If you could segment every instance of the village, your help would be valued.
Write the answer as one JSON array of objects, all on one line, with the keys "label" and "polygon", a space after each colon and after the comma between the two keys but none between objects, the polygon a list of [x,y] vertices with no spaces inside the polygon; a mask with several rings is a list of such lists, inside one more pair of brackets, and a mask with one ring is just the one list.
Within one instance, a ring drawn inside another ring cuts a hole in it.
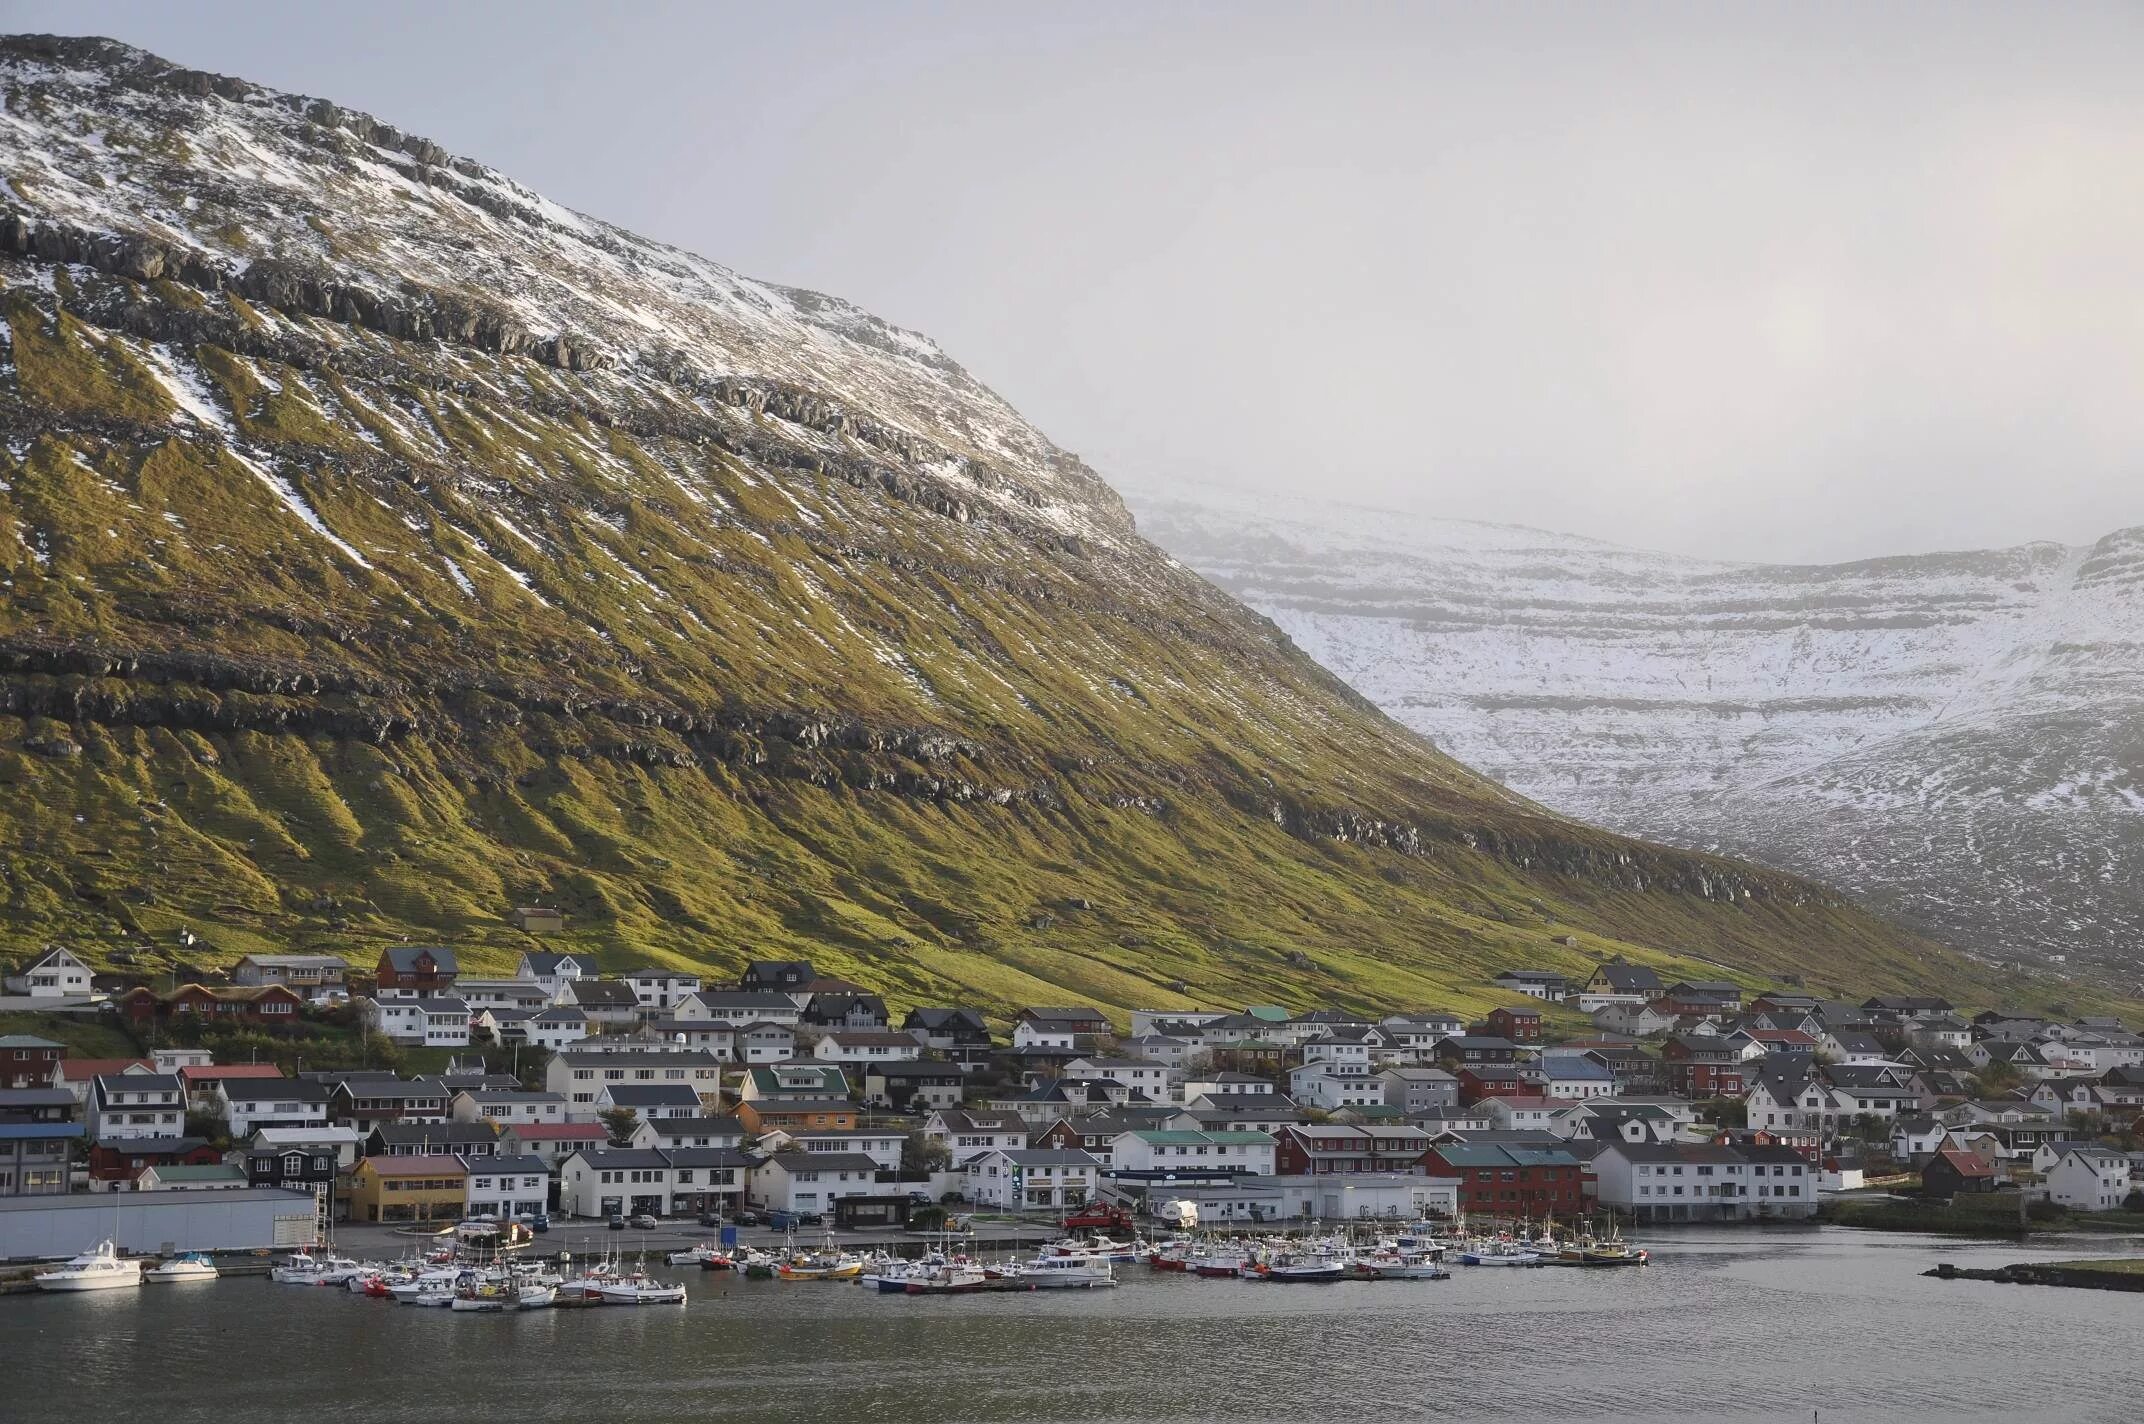
[{"label": "village", "polygon": [[[8,981],[7,1009],[112,1023],[149,1047],[134,1058],[89,1058],[34,1033],[0,1035],[0,1260],[65,1258],[108,1238],[132,1252],[297,1250],[330,1239],[337,1225],[444,1228],[470,1222],[728,1225],[926,1231],[990,1221],[1056,1225],[1085,1208],[1112,1222],[1259,1230],[1351,1223],[1618,1221],[1635,1227],[1809,1221],[1837,1200],[1883,1195],[1929,1212],[1966,1199],[2013,1200],[2018,1219],[2137,1213],[2144,1170],[2135,1135],[2144,1105],[2144,1040],[2111,1018],[2062,1022],[1989,1008],[1970,1017],[1934,996],[1877,996],[1850,1003],[1723,982],[1662,982],[1654,970],[1612,959],[1584,979],[1515,967],[1494,980],[1504,1003],[1472,1023],[1432,1009],[1372,1013],[1327,1007],[1133,1011],[1122,1022],[1084,1006],[1026,1006],[1000,1027],[968,1006],[917,1006],[895,1019],[882,996],[796,961],[753,961],[733,983],[655,967],[607,976],[571,952],[524,951],[511,978],[469,977],[446,946],[392,946],[363,972],[329,955],[247,955],[222,982],[116,986],[66,949],[49,950]],[[306,1066],[304,1025],[334,1014],[355,1018],[363,1063]],[[402,1071],[395,1060],[437,1060],[437,1071]]]}]

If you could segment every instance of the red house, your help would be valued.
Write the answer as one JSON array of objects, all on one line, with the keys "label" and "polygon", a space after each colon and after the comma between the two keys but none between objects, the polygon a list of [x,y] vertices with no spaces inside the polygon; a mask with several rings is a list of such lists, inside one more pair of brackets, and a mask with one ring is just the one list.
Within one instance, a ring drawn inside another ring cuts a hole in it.
[{"label": "red house", "polygon": [[221,1154],[203,1139],[192,1137],[168,1138],[121,1138],[100,1140],[91,1147],[88,1156],[88,1174],[92,1183],[91,1190],[125,1190],[146,1166],[213,1165],[221,1161]]},{"label": "red house", "polygon": [[451,949],[429,946],[396,946],[382,951],[376,967],[376,988],[382,991],[396,991],[420,995],[443,994],[451,991],[459,973],[456,956]]},{"label": "red house", "polygon": [[1486,1098],[1496,1096],[1508,1097],[1519,1095],[1523,1090],[1518,1068],[1512,1064],[1485,1064],[1462,1068],[1457,1072],[1458,1100],[1462,1105],[1472,1105]]},{"label": "red house", "polygon": [[1745,1064],[1738,1047],[1719,1038],[1695,1035],[1681,1035],[1668,1040],[1661,1051],[1670,1091],[1690,1099],[1743,1096],[1747,1085]]},{"label": "red house", "polygon": [[217,987],[188,983],[163,996],[141,985],[129,990],[117,1000],[121,1012],[135,1022],[146,1022],[170,1014],[191,1014],[219,1021],[239,1021],[270,1026],[295,1022],[305,1001],[297,992],[281,984]]},{"label": "red house", "polygon": [[1470,1215],[1515,1219],[1577,1215],[1583,1208],[1581,1166],[1574,1154],[1563,1148],[1451,1143],[1431,1148],[1422,1159],[1429,1176],[1458,1179],[1458,1209]]},{"label": "red house", "polygon": [[1542,1037],[1543,1017],[1538,1009],[1514,1006],[1493,1009],[1486,1017],[1485,1024],[1488,1033],[1518,1043],[1538,1042]]},{"label": "red house", "polygon": [[52,1086],[56,1066],[67,1054],[65,1045],[31,1035],[0,1035],[0,1088],[15,1089],[42,1088]]}]

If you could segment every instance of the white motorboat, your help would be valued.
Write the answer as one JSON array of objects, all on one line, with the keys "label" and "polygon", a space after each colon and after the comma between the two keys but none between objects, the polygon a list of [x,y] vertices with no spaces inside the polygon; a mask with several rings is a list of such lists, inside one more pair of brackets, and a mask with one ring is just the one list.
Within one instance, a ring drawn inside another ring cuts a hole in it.
[{"label": "white motorboat", "polygon": [[109,1238],[90,1251],[75,1257],[50,1272],[36,1274],[33,1279],[37,1289],[49,1291],[84,1291],[141,1286],[143,1278],[141,1261],[121,1258],[114,1243]]},{"label": "white motorboat", "polygon": [[1036,1289],[1101,1288],[1116,1286],[1113,1262],[1106,1256],[1080,1256],[1045,1254],[1025,1263],[1019,1277],[1022,1286]]},{"label": "white motorboat", "polygon": [[145,1282],[179,1282],[218,1279],[219,1272],[209,1257],[201,1253],[185,1253],[165,1261],[143,1273]]},{"label": "white motorboat", "polygon": [[606,1305],[684,1305],[688,1295],[683,1285],[669,1285],[656,1280],[639,1271],[602,1283],[594,1292]]},{"label": "white motorboat", "polygon": [[1521,1267],[1543,1266],[1547,1259],[1538,1252],[1507,1240],[1496,1240],[1471,1246],[1459,1255],[1460,1263],[1468,1266]]}]

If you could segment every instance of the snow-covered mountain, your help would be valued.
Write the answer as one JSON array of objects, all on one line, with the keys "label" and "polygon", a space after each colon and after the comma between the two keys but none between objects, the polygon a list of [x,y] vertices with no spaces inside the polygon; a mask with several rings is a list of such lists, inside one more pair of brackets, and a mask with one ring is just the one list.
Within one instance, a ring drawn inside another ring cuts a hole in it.
[{"label": "snow-covered mountain", "polygon": [[1126,494],[1148,537],[1273,619],[1293,640],[1371,699],[1455,756],[1552,808],[1652,839],[1739,854],[1828,880],[1977,954],[1996,959],[2057,956],[2134,973],[2144,926],[2144,528],[2118,531],[2085,548],[2043,543],[1813,567],[1724,563],[1631,549],[1543,531],[1181,486]]}]

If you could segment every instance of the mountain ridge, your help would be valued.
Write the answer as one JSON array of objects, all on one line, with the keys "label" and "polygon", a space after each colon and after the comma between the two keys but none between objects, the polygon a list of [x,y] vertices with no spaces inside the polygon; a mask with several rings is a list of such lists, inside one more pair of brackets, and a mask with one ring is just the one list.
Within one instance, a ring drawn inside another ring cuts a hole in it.
[{"label": "mountain ridge", "polygon": [[0,497],[0,843],[6,846],[0,936],[22,950],[62,935],[96,952],[176,965],[183,934],[206,936],[213,959],[295,943],[360,949],[412,934],[450,938],[480,967],[530,941],[500,923],[507,904],[559,900],[592,953],[724,968],[761,952],[801,951],[900,1000],[952,993],[996,1005],[1077,995],[1111,1006],[1252,997],[1483,1002],[1485,970],[1511,954],[1575,967],[1610,952],[1760,975],[1827,964],[1872,987],[2013,983],[1869,918],[1823,886],[1719,859],[1632,842],[1554,817],[1429,749],[1251,613],[1141,541],[1120,497],[934,346],[834,299],[768,285],[564,210],[484,167],[348,109],[170,65],[109,41],[0,39],[0,265],[7,319],[0,402],[10,433]]}]

